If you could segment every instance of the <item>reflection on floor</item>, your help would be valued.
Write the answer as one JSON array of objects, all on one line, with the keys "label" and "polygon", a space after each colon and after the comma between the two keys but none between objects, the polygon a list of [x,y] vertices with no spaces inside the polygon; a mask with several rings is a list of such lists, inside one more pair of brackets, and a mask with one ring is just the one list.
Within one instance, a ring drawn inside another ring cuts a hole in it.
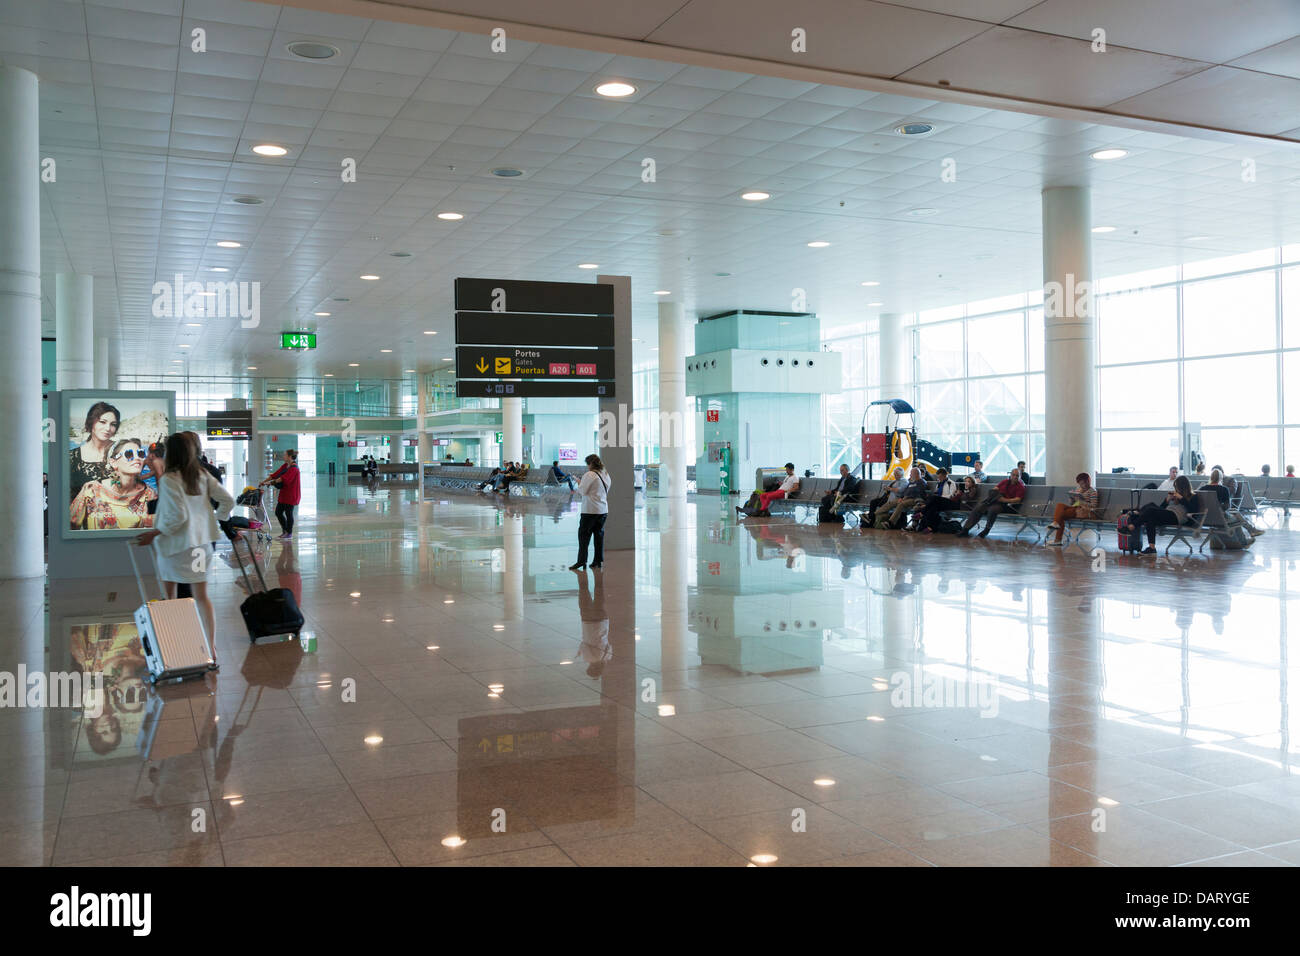
[{"label": "reflection on floor", "polygon": [[1288,619],[1300,620],[1297,533],[1275,528],[1248,552],[1169,560],[1109,555],[1106,562],[997,535],[982,542],[737,519],[711,497],[672,509],[652,498],[639,512],[637,551],[608,554],[604,573],[572,574],[577,498],[496,503],[458,492],[420,503],[413,489],[321,486],[312,494],[293,544],[271,544],[267,576],[298,592],[309,625],[301,641],[249,646],[237,609],[245,593],[227,559],[215,574],[221,673],[205,682],[149,688],[130,616],[136,590],[127,578],[45,590],[41,582],[0,584],[0,670],[103,671],[108,687],[94,720],[76,710],[0,708],[0,864],[910,865],[1300,864],[1300,783],[1293,760]]}]

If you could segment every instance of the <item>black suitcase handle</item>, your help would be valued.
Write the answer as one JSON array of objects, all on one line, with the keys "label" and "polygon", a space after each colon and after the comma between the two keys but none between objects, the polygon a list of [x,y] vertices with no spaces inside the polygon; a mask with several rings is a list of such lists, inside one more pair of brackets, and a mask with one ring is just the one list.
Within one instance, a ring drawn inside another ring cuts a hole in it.
[{"label": "black suitcase handle", "polygon": [[[236,559],[250,594],[256,593],[269,592],[261,569],[257,562],[250,542],[249,544],[242,534],[232,541],[232,551]],[[261,587],[261,592],[254,592],[243,561],[239,553],[238,544],[239,540],[244,540],[248,549],[250,560],[257,574]]]}]

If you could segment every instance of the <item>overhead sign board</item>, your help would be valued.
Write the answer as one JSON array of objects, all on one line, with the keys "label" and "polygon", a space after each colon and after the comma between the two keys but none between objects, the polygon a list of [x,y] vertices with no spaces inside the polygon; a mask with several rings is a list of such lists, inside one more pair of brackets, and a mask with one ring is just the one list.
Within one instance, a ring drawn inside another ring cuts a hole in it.
[{"label": "overhead sign board", "polygon": [[611,381],[575,380],[571,381],[553,380],[491,381],[459,380],[457,384],[457,397],[465,398],[476,397],[515,397],[530,398],[553,397],[585,397],[612,398],[615,394],[615,383]]},{"label": "overhead sign board", "polygon": [[612,349],[527,348],[459,346],[456,353],[456,373],[458,378],[518,378],[534,380],[573,379],[577,378],[610,379],[614,378],[614,353]]},{"label": "overhead sign board", "polygon": [[457,345],[479,345],[565,347],[579,346],[612,348],[614,344],[613,316],[581,316],[547,313],[521,314],[458,311],[455,316],[455,338]]},{"label": "overhead sign board", "polygon": [[464,278],[456,278],[455,283],[455,310],[460,311],[475,311],[501,313],[551,313],[577,315],[612,315],[614,310],[613,286],[608,284],[549,282]]},{"label": "overhead sign board", "polygon": [[253,414],[251,410],[235,410],[210,411],[206,413],[206,432],[208,437],[218,439],[246,440],[250,438],[253,427]]}]

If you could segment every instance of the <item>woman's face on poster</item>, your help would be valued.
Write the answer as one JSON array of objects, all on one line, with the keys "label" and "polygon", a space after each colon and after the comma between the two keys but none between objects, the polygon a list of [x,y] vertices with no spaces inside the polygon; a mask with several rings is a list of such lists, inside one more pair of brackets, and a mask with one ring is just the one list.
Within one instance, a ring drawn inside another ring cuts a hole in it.
[{"label": "woman's face on poster", "polygon": [[131,443],[120,448],[117,455],[112,458],[110,464],[121,476],[139,476],[144,462],[144,451],[138,443]]},{"label": "woman's face on poster", "polygon": [[110,411],[106,411],[92,424],[92,433],[95,439],[102,441],[110,441],[116,434],[119,426],[119,422],[116,415]]}]

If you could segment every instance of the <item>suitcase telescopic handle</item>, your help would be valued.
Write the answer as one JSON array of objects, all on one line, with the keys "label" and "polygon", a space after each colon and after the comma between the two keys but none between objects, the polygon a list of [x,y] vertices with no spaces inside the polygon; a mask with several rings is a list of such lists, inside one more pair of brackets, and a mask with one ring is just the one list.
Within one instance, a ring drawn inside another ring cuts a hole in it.
[{"label": "suitcase telescopic handle", "polygon": [[263,592],[269,591],[261,569],[252,550],[252,546],[243,535],[238,535],[232,541],[232,551],[235,556],[245,582],[251,594],[253,590],[242,558],[239,553],[238,542],[244,540],[249,552],[249,558],[257,574]]},{"label": "suitcase telescopic handle", "polygon": [[[127,543],[128,553],[141,599],[142,604],[148,604],[150,600],[147,596],[138,564],[136,552],[141,547],[132,541]],[[166,592],[162,582],[156,554],[152,544],[146,546],[150,553],[154,568],[155,576],[161,598],[165,599]]]}]

